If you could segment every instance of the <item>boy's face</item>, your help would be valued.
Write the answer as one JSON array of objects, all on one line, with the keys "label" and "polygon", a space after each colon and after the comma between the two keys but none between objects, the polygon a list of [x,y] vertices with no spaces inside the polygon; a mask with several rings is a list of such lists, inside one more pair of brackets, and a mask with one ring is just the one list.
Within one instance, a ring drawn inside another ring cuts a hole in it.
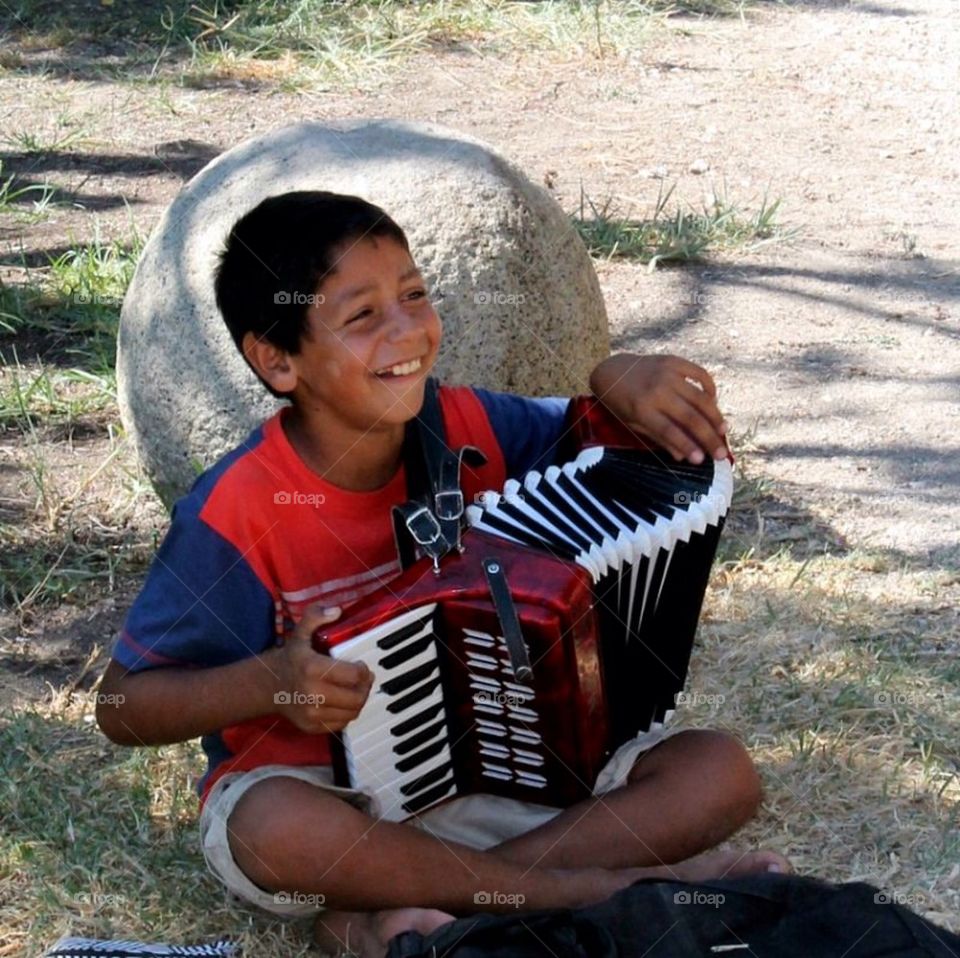
[{"label": "boy's face", "polygon": [[437,357],[441,336],[441,322],[428,298],[423,279],[406,249],[390,237],[371,237],[352,242],[338,251],[334,268],[317,289],[320,301],[307,308],[308,329],[298,354],[289,357],[297,372],[297,385],[292,395],[298,408],[326,428],[342,427],[364,432],[407,422],[420,411],[426,378]]}]

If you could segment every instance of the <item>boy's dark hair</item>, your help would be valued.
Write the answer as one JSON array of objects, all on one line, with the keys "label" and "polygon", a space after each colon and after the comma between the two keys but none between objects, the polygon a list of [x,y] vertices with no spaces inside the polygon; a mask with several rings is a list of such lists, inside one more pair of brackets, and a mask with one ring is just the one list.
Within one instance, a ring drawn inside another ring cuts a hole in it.
[{"label": "boy's dark hair", "polygon": [[[247,331],[292,354],[298,353],[306,327],[311,295],[316,293],[324,278],[335,270],[337,255],[343,246],[364,237],[391,237],[409,251],[408,240],[400,227],[380,208],[360,198],[321,191],[289,192],[268,198],[238,220],[230,231],[215,274],[216,303],[240,352]],[[282,396],[265,383],[273,395]]]}]

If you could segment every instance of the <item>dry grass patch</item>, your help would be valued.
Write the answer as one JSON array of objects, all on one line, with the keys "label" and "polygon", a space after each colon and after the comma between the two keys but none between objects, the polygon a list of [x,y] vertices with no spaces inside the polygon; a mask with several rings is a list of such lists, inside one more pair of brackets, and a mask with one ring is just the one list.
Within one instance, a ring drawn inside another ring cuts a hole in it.
[{"label": "dry grass patch", "polygon": [[960,688],[958,684],[957,574],[888,556],[853,554],[797,558],[783,552],[766,559],[726,563],[715,575],[690,683],[694,706],[684,710],[683,722],[728,728],[749,743],[764,778],[767,795],[765,810],[741,838],[789,853],[801,871],[837,881],[860,879],[875,883],[897,900],[952,928],[960,928],[960,835],[957,828],[960,805]]}]

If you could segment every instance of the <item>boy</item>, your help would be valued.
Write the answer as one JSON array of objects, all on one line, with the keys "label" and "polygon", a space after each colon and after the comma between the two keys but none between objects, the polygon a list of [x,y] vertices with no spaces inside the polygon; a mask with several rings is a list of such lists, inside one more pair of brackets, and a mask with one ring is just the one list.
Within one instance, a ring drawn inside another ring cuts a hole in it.
[{"label": "boy", "polygon": [[[676,875],[694,879],[788,866],[773,852],[699,854],[726,838],[754,813],[759,800],[758,779],[744,748],[729,736],[703,731],[644,736],[620,749],[600,775],[597,798],[563,811],[474,795],[429,810],[411,825],[378,821],[366,796],[332,786],[328,733],[340,730],[359,714],[372,680],[364,664],[329,659],[311,649],[311,633],[399,573],[389,508],[406,499],[401,453],[405,425],[422,407],[425,381],[440,348],[441,328],[402,231],[383,211],[355,197],[296,192],[268,199],[240,220],[231,232],[216,279],[217,303],[244,358],[271,392],[292,402],[198,480],[174,511],[172,525],[105,673],[101,700],[123,703],[98,709],[98,721],[109,738],[123,744],[161,744],[202,736],[210,767],[201,784],[203,851],[214,873],[240,897],[280,914],[318,913],[317,940],[332,952],[345,944],[365,956],[383,956],[390,937],[410,928],[424,933],[490,899],[494,908],[572,906],[600,900],[641,877]],[[598,364],[590,387],[626,423],[666,447],[677,459],[725,456],[724,426],[707,372],[678,358],[617,356]],[[561,431],[565,403],[493,394],[466,388],[443,388],[439,394],[450,446],[479,445],[489,462],[462,477],[466,498],[548,460]]]}]

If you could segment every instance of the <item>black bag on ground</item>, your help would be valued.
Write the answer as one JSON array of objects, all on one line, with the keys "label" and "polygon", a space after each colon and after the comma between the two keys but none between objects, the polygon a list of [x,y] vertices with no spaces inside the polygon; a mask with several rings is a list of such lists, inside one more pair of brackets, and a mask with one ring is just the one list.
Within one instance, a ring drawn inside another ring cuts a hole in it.
[{"label": "black bag on ground", "polygon": [[406,932],[392,939],[387,958],[478,958],[498,955],[504,958],[711,958],[715,956],[754,958],[959,958],[960,937],[923,919],[872,886],[862,883],[834,885],[808,878],[774,874],[763,874],[694,885],[681,882],[643,881],[625,889],[604,902],[585,908],[468,917],[454,922],[425,937],[415,932]]}]

